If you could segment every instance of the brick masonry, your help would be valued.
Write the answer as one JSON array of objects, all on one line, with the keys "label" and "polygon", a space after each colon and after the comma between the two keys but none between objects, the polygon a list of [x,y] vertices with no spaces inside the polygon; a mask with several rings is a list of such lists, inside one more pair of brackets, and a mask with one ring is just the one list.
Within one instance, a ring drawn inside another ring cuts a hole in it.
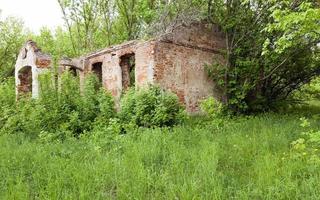
[{"label": "brick masonry", "polygon": [[[199,101],[209,96],[214,96],[219,99],[219,94],[215,89],[215,85],[208,77],[205,70],[205,65],[211,64],[213,61],[223,63],[224,59],[221,52],[225,47],[225,40],[222,33],[216,27],[200,23],[195,23],[188,26],[181,26],[176,28],[173,32],[148,41],[130,41],[123,44],[114,46],[73,59],[64,59],[60,61],[59,72],[72,69],[77,71],[82,87],[86,76],[90,73],[103,74],[101,79],[103,87],[113,95],[118,106],[122,93],[131,85],[129,77],[132,65],[134,68],[134,73],[135,87],[139,88],[154,84],[158,85],[164,89],[174,92],[185,106],[188,112],[193,113],[199,111]],[[47,68],[51,63],[42,56],[37,59],[35,63],[37,69]],[[97,65],[97,63],[101,65],[101,73],[92,67]],[[129,63],[129,58],[133,56],[133,58]],[[22,51],[20,59],[23,53]]]},{"label": "brick masonry", "polygon": [[16,95],[18,100],[20,95],[27,95],[31,94],[33,98],[37,98],[39,94],[39,87],[38,76],[48,70],[52,67],[51,63],[52,63],[50,56],[41,52],[41,49],[38,48],[35,42],[28,40],[25,44],[21,49],[16,62],[15,69],[15,75]]}]

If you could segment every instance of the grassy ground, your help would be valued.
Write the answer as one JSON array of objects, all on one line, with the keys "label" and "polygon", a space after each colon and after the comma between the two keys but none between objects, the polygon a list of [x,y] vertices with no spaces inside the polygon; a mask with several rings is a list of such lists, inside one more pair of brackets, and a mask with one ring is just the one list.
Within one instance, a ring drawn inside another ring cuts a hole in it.
[{"label": "grassy ground", "polygon": [[299,137],[303,130],[299,125],[299,117],[295,115],[279,115],[269,114],[257,117],[242,118],[230,120],[220,127],[194,119],[187,125],[169,129],[140,130],[136,133],[113,137],[104,136],[76,139],[69,139],[63,143],[44,143],[19,135],[0,136],[0,199],[320,199],[320,175],[319,166],[312,166],[303,159],[292,159],[292,149],[290,143]]}]

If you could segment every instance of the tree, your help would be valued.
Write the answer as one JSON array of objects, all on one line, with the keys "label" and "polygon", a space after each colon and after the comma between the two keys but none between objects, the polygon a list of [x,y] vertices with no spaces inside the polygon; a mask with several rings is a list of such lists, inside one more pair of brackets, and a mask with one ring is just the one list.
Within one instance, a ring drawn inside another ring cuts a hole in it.
[{"label": "tree", "polygon": [[0,39],[1,37],[0,44],[0,82],[4,81],[7,77],[12,76],[13,76],[14,72],[14,65],[20,49],[26,38],[26,31],[24,30],[24,26],[22,21],[16,18],[10,17],[9,17],[0,22]]},{"label": "tree", "polygon": [[94,41],[94,34],[96,30],[97,32],[98,25],[96,22],[99,12],[97,12],[98,8],[98,0],[58,0],[62,12],[69,32],[70,39],[72,43],[74,53],[78,55],[86,51],[92,50],[95,48]]},{"label": "tree", "polygon": [[115,17],[116,19],[115,5],[114,1],[110,0],[106,0],[101,2],[100,1],[99,8],[102,18],[103,24],[103,32],[107,39],[107,44],[108,46],[112,44],[113,38],[113,28]]},{"label": "tree", "polygon": [[[223,101],[227,107],[235,112],[243,112],[267,110],[273,107],[279,102],[287,99],[290,93],[305,83],[309,82],[311,78],[318,74],[320,66],[316,59],[319,55],[316,46],[320,34],[314,33],[314,26],[319,25],[318,16],[319,10],[316,3],[311,1],[288,0],[276,1],[271,0],[267,1],[255,0],[236,0],[218,1],[208,1],[208,15],[212,22],[220,25],[225,34],[227,47],[225,52],[226,64],[222,65],[216,63],[208,67],[209,74],[218,84],[219,88],[223,94]],[[308,8],[308,11],[301,8]],[[311,17],[304,17],[309,14]],[[288,40],[293,41],[288,44]]]},{"label": "tree", "polygon": [[311,1],[291,1],[287,2],[285,1],[280,4],[278,4],[271,8],[272,13],[271,14],[273,21],[268,24],[264,31],[266,31],[269,35],[264,44],[264,50],[262,53],[265,58],[270,58],[277,61],[278,64],[273,67],[264,77],[265,80],[274,81],[278,81],[272,86],[272,90],[267,91],[267,95],[272,98],[282,99],[286,99],[292,92],[308,82],[320,73],[320,50],[318,45],[320,41],[320,11],[318,3]]},{"label": "tree", "polygon": [[173,29],[182,24],[189,24],[195,21],[200,21],[207,17],[207,0],[176,0],[174,1],[168,0],[164,1],[159,1],[155,2],[153,6],[154,10],[153,17],[147,29],[147,34],[153,36],[159,36],[167,33],[172,31]]}]

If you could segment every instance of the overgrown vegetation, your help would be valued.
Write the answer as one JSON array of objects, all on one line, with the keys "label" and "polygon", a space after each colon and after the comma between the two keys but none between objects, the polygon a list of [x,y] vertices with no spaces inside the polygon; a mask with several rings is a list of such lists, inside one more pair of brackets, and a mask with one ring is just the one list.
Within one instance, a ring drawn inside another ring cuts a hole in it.
[{"label": "overgrown vegetation", "polygon": [[0,22],[1,41],[0,46],[0,66],[1,79],[12,76],[14,61],[21,43],[27,39],[32,38],[46,51],[51,53],[55,61],[64,56],[73,57],[91,51],[128,40],[146,38],[163,34],[182,24],[188,24],[195,21],[203,21],[217,25],[224,33],[226,40],[226,49],[223,53],[227,62],[222,65],[215,63],[207,67],[209,75],[215,82],[222,95],[222,101],[228,109],[236,113],[262,112],[272,109],[276,109],[280,101],[287,101],[293,92],[310,81],[319,74],[319,48],[318,44],[320,40],[319,20],[320,16],[319,2],[315,0],[283,0],[279,1],[269,0],[256,0],[252,1],[244,0],[177,0],[173,1],[129,0],[91,0],[87,1],[79,0],[57,0],[64,16],[65,28],[59,27],[53,32],[45,28],[41,30],[39,35],[35,35],[25,30],[20,20],[9,18]]},{"label": "overgrown vegetation", "polygon": [[84,90],[80,93],[79,79],[73,76],[69,73],[64,73],[61,77],[59,81],[54,79],[52,73],[40,76],[41,94],[39,99],[24,98],[15,103],[15,96],[11,81],[0,88],[0,93],[4,97],[0,99],[3,106],[4,112],[0,114],[2,123],[0,130],[0,134],[13,134],[22,133],[31,137],[36,137],[40,136],[63,141],[66,137],[73,136],[78,137],[82,134],[90,131],[94,129],[99,129],[104,130],[112,127],[114,132],[125,133],[125,129],[129,124],[133,127],[162,127],[166,126],[170,127],[178,124],[182,122],[184,114],[183,109],[177,98],[174,94],[164,91],[157,87],[150,86],[150,88],[143,89],[136,91],[132,89],[127,92],[123,98],[120,105],[120,112],[116,114],[113,98],[108,92],[99,87],[99,82],[94,74],[86,77]]},{"label": "overgrown vegetation", "polygon": [[119,115],[121,120],[125,123],[132,123],[138,126],[147,127],[151,127],[156,126],[160,127],[167,126],[173,126],[179,123],[183,118],[184,112],[181,104],[180,104],[177,96],[171,93],[163,91],[158,86],[154,86],[149,89],[141,89],[137,91],[133,88],[127,92],[121,100],[121,106]]},{"label": "overgrown vegetation", "polygon": [[[308,161],[309,154],[300,156],[296,151],[296,145],[291,146],[291,142],[297,139],[304,130],[299,124],[298,116],[294,115],[289,116],[269,114],[256,117],[242,118],[225,123],[221,128],[204,123],[203,119],[193,119],[184,125],[169,129],[140,129],[125,135],[114,135],[112,138],[106,130],[103,135],[98,132],[91,132],[78,139],[69,136],[64,142],[52,142],[48,143],[37,140],[31,140],[23,134],[4,135],[0,136],[0,198],[9,199],[47,198],[52,199],[71,199],[75,198],[90,199],[107,199],[111,198],[120,199],[192,199],[196,198],[207,199],[317,199],[319,195],[318,187],[320,182],[319,163]],[[312,129],[319,129],[312,119],[311,124]]]},{"label": "overgrown vegetation", "polygon": [[216,23],[220,25],[225,33],[227,49],[226,48],[225,57],[228,62],[224,65],[216,63],[207,67],[209,74],[218,85],[221,92],[224,104],[232,111],[238,113],[259,112],[277,108],[280,102],[288,100],[292,92],[299,88],[306,83],[319,74],[320,64],[319,60],[320,56],[318,44],[320,40],[319,20],[320,16],[319,2],[311,0],[285,1],[224,1],[220,1],[213,1],[212,8],[212,15],[211,19]]},{"label": "overgrown vegetation", "polygon": [[[6,116],[1,117],[6,119],[3,126],[1,127],[0,131],[7,134],[14,133],[23,133],[32,137],[37,137],[39,134],[46,135],[54,134],[58,137],[65,137],[68,135],[78,136],[82,133],[91,129],[92,124],[100,115],[104,116],[106,121],[114,114],[113,110],[114,106],[112,97],[105,92],[96,89],[94,84],[97,82],[93,76],[86,79],[85,91],[83,95],[80,95],[79,84],[70,74],[66,73],[61,78],[61,84],[59,89],[50,73],[42,76],[40,81],[41,89],[41,93],[40,98],[36,100],[30,99],[21,99],[17,102],[15,102],[15,98],[10,98],[12,108],[8,107],[7,109]],[[0,92],[5,94],[5,90]]]},{"label": "overgrown vegetation", "polygon": [[41,98],[34,100],[27,99],[16,101],[12,81],[0,87],[0,100],[3,110],[0,114],[1,129],[0,133],[0,198],[9,199],[43,198],[56,199],[67,199],[71,198],[96,199],[114,198],[119,199],[165,199],[170,198],[192,199],[196,198],[207,199],[253,198],[272,199],[286,199],[305,198],[316,199],[319,195],[317,188],[320,180],[318,147],[319,143],[319,129],[318,116],[311,113],[319,113],[319,109],[310,111],[303,108],[282,114],[270,114],[231,118],[224,117],[222,104],[212,98],[203,101],[202,106],[207,115],[198,117],[180,118],[182,109],[178,102],[177,97],[156,87],[136,91],[130,89],[122,99],[119,113],[115,112],[113,99],[107,92],[97,87],[98,80],[94,75],[87,78],[84,91],[80,92],[77,79],[67,72],[61,77],[60,86],[55,83],[51,74],[45,74],[41,79]]},{"label": "overgrown vegetation", "polygon": [[[19,19],[10,18],[0,21],[0,199],[318,199],[320,183],[319,124],[319,77],[319,17],[319,2],[310,0],[253,1],[241,0],[169,0],[161,1],[139,0],[58,0],[65,18],[66,28],[58,27],[54,33],[45,27],[36,35],[26,30]],[[48,73],[40,77],[40,99],[19,98],[17,102],[13,77],[15,57],[26,38],[33,38],[44,50],[52,54],[55,62],[63,56],[71,57],[109,45],[131,39],[142,38],[169,32],[178,24],[187,24],[195,20],[208,22],[219,26],[225,34],[227,48],[224,54],[227,62],[223,65],[215,63],[207,67],[209,75],[216,83],[222,95],[222,102],[210,97],[202,101],[200,116],[187,116],[176,96],[157,87],[151,87],[136,90],[130,89],[123,94],[120,104],[116,105],[111,95],[103,89],[94,75],[86,77],[84,89],[80,91],[78,79],[65,72],[58,80],[54,74]],[[273,108],[277,113],[265,113]]]}]

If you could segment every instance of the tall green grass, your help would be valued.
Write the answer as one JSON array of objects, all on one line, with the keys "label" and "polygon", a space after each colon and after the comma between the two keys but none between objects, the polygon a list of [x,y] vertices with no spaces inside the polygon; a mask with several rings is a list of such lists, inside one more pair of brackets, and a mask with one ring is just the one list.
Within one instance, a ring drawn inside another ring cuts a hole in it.
[{"label": "tall green grass", "polygon": [[[50,73],[42,77],[41,96],[38,100],[23,99],[15,102],[15,97],[13,80],[9,80],[0,86],[0,199],[317,199],[320,195],[320,157],[316,151],[317,145],[308,147],[306,151],[298,152],[291,143],[301,137],[301,132],[308,131],[317,139],[319,127],[317,123],[319,108],[315,103],[310,113],[310,105],[302,105],[285,111],[286,114],[267,114],[254,117],[235,117],[231,119],[219,114],[220,106],[212,101],[207,101],[206,107],[209,115],[205,117],[196,117],[184,118],[176,97],[164,93],[155,87],[152,91],[129,92],[121,103],[122,110],[119,114],[114,112],[113,98],[102,90],[97,90],[95,77],[86,80],[84,91],[80,92],[78,80],[67,74],[62,77],[60,86],[53,82]],[[300,127],[299,116],[314,117],[309,131]],[[317,157],[317,163],[310,160],[313,155]],[[309,151],[313,151],[312,156],[305,154]],[[301,145],[310,145],[307,140]],[[154,128],[161,125],[164,128]]]},{"label": "tall green grass", "polygon": [[320,175],[319,166],[311,165],[303,159],[297,159],[291,156],[292,152],[290,143],[297,138],[303,130],[299,125],[298,117],[294,115],[281,115],[270,114],[257,117],[241,118],[226,121],[221,127],[201,119],[194,119],[186,124],[173,128],[139,129],[124,135],[110,136],[110,133],[100,134],[93,132],[76,139],[71,137],[63,142],[52,142],[48,143],[26,137],[22,134],[6,135],[0,136],[0,199],[318,199],[320,195]]}]

